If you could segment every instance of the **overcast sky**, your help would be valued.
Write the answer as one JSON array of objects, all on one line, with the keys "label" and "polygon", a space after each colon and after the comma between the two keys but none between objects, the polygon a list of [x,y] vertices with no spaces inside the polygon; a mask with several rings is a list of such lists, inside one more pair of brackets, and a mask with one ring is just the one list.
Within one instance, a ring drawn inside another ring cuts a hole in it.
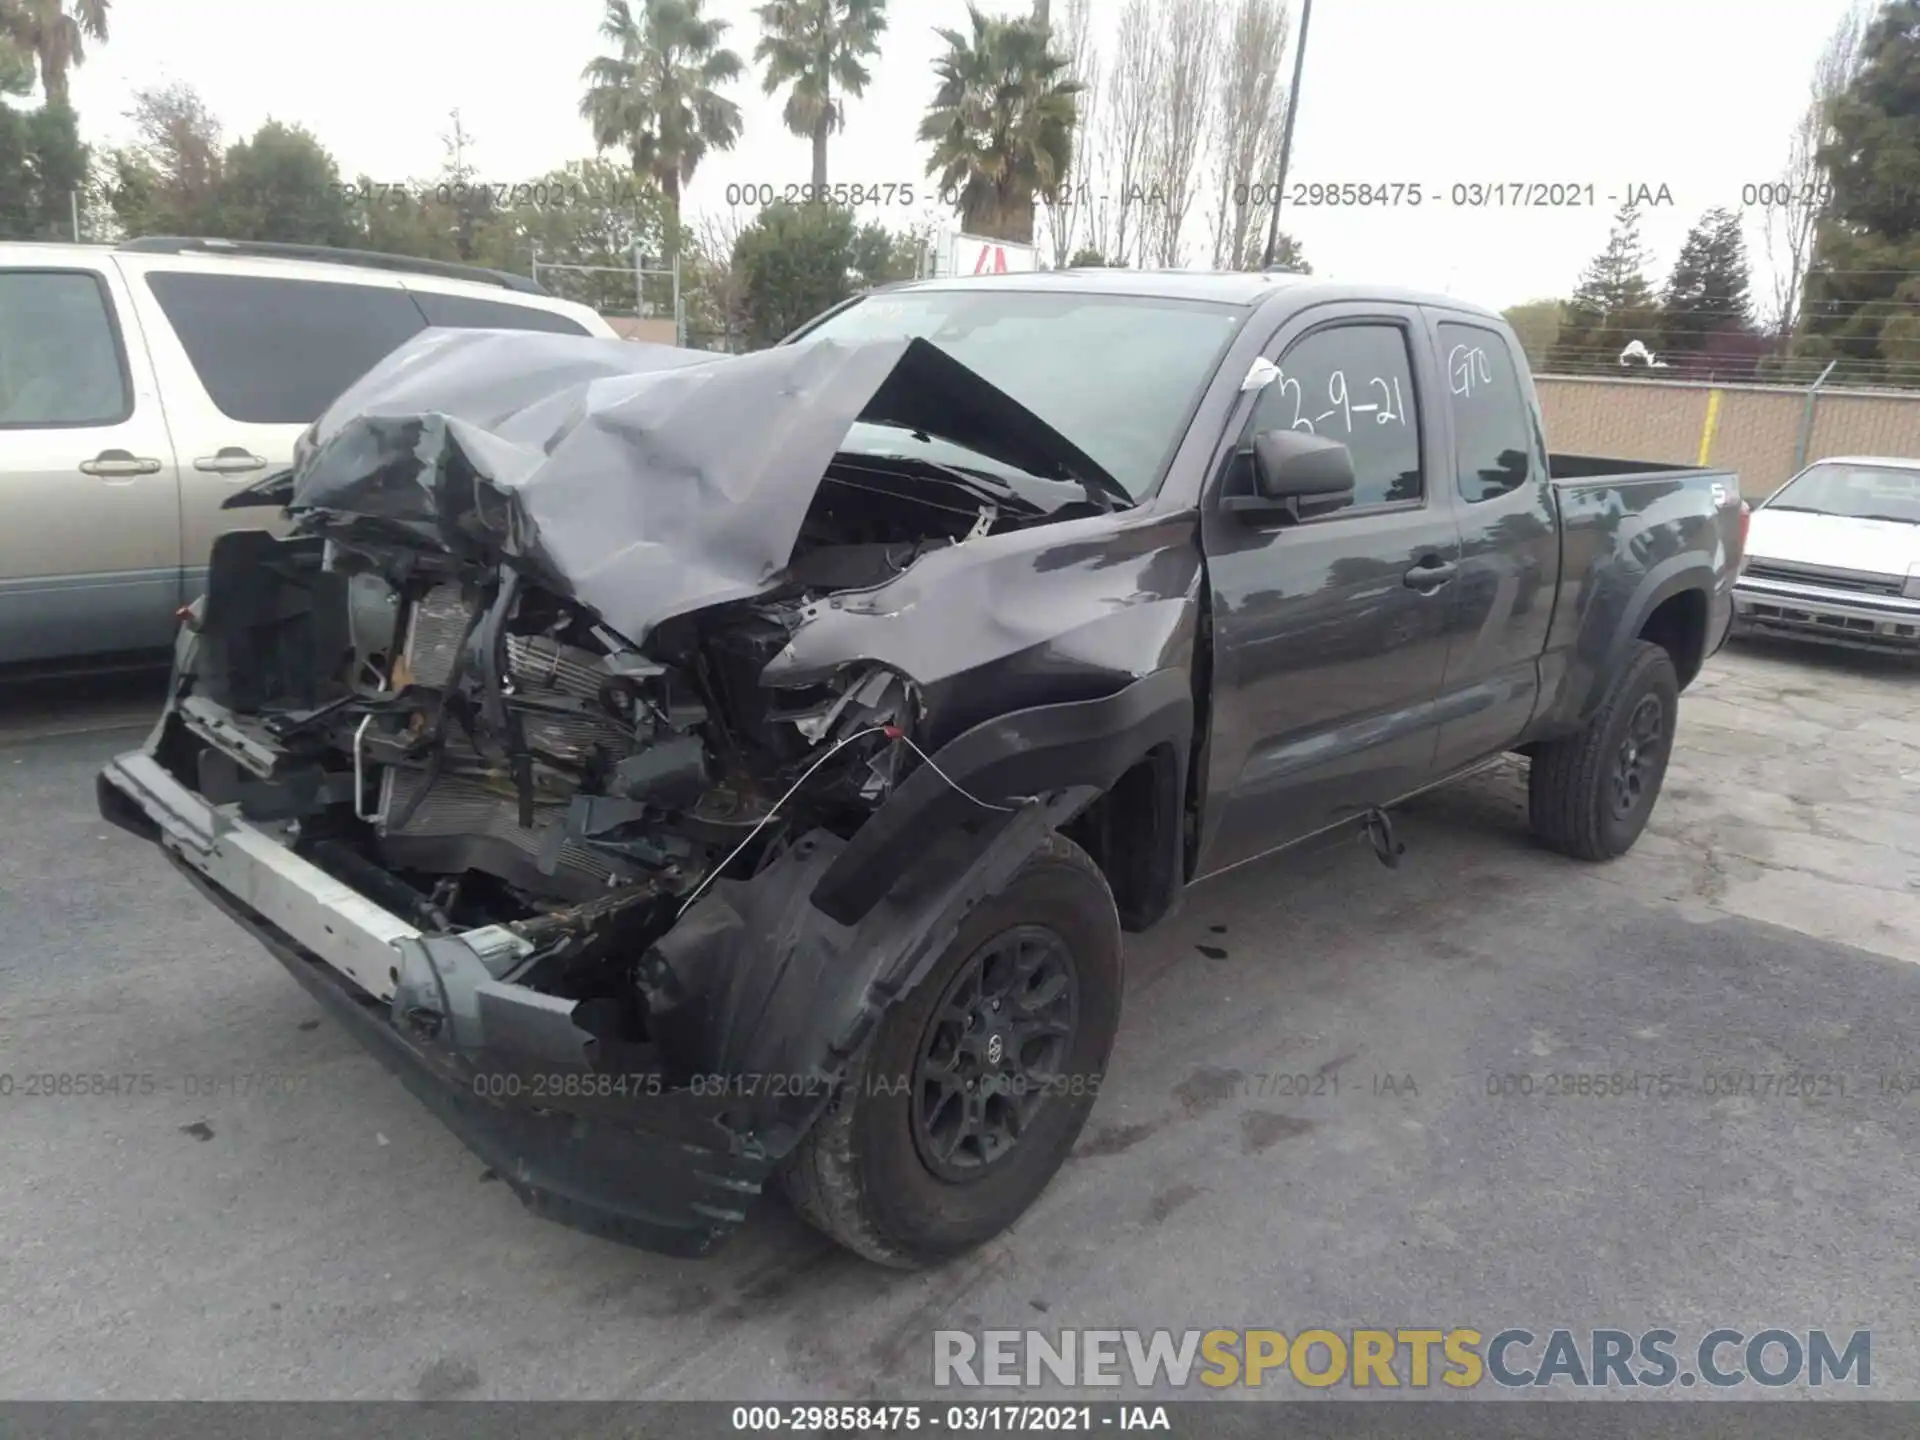
[{"label": "overcast sky", "polygon": [[[1674,203],[1648,212],[1642,230],[1661,282],[1690,223],[1710,205],[1740,206],[1741,186],[1777,175],[1817,52],[1850,0],[1318,0],[1313,17],[1290,178],[1299,181],[1411,182],[1426,187],[1420,209],[1293,209],[1283,218],[1317,272],[1343,279],[1377,278],[1442,290],[1497,307],[1569,291],[1584,262],[1605,243],[1612,203],[1629,186],[1667,187]],[[581,66],[599,50],[597,0],[128,0],[111,10],[112,37],[74,77],[73,94],[89,141],[124,142],[129,90],[175,79],[194,85],[233,140],[270,118],[307,125],[334,152],[344,174],[396,182],[436,172],[451,109],[459,107],[481,180],[516,181],[591,152],[591,137],[577,114]],[[965,26],[965,0],[892,0],[890,32],[872,84],[830,152],[835,180],[927,184],[915,127],[934,87],[935,26]],[[688,193],[689,212],[722,208],[729,183],[805,182],[810,150],[780,124],[780,100],[763,98],[757,79],[735,87],[746,129],[738,148],[706,162]],[[1433,201],[1456,182],[1547,181],[1595,187],[1596,208],[1465,211]],[[708,12],[734,22],[728,40],[747,59],[758,34],[751,0],[708,0]],[[1108,50],[1121,0],[1096,0],[1096,30]],[[1765,293],[1759,212],[1747,215],[1758,293]],[[897,224],[926,217],[898,208],[868,212]],[[1030,8],[1012,0],[985,0],[1001,13]]]}]

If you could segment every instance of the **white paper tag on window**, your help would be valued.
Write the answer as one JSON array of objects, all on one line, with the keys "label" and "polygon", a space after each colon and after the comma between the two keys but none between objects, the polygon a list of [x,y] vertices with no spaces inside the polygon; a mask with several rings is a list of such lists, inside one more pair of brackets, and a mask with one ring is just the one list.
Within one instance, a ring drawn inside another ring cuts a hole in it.
[{"label": "white paper tag on window", "polygon": [[1252,363],[1240,389],[1242,393],[1262,389],[1279,378],[1281,373],[1279,367],[1265,357],[1258,357]]}]

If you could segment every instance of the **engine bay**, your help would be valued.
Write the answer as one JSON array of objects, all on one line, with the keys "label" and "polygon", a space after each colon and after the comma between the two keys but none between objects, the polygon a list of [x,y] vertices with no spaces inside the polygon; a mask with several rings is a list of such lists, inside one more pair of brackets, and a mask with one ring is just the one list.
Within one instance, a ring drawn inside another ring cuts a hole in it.
[{"label": "engine bay", "polygon": [[925,697],[912,678],[880,664],[851,663],[812,683],[770,687],[762,673],[820,602],[885,585],[936,549],[1092,509],[1077,497],[1049,510],[963,475],[892,458],[839,456],[821,481],[784,574],[762,595],[669,618],[636,647],[580,604],[511,563],[487,563],[370,530],[363,517],[314,517],[284,541],[262,531],[232,531],[215,545],[206,595],[188,617],[172,710],[156,757],[180,780],[255,822],[277,822],[294,851],[430,936],[500,925],[539,945],[513,979],[557,996],[632,1002],[634,965],[714,878],[752,879],[800,835],[823,830],[848,839],[925,757],[914,739],[925,720]]}]

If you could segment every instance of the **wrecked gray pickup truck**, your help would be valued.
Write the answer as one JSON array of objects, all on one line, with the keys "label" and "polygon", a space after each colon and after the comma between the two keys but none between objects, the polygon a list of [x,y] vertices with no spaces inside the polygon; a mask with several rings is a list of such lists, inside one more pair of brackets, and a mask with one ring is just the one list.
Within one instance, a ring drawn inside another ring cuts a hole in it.
[{"label": "wrecked gray pickup truck", "polygon": [[1280,276],[1077,272],[929,283],[861,297],[774,349],[738,358],[554,335],[429,331],[381,362],[312,427],[291,470],[233,498],[287,511],[290,537],[238,530],[215,545],[207,591],[184,617],[166,711],[147,742],[100,775],[101,813],[146,838],[265,945],[537,1211],[657,1249],[701,1254],[734,1229],[772,1178],[817,1226],[879,1262],[931,1264],[1010,1225],[1063,1163],[1093,1104],[1120,1018],[1122,931],[1154,924],[1192,881],[1343,825],[1397,857],[1388,806],[1515,749],[1529,755],[1533,828],[1549,845],[1590,860],[1622,853],[1646,825],[1671,749],[1678,695],[1725,636],[1745,513],[1725,473],[1548,455],[1522,351],[1497,317],[1448,299]]}]

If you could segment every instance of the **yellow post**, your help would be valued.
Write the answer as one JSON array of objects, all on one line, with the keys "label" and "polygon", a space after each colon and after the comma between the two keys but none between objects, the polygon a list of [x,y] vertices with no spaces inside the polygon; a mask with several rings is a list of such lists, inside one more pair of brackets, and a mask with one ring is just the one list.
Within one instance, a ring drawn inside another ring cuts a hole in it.
[{"label": "yellow post", "polygon": [[1717,388],[1710,391],[1706,412],[1697,455],[1696,465],[1703,467],[1707,466],[1717,424],[1723,392]]}]

